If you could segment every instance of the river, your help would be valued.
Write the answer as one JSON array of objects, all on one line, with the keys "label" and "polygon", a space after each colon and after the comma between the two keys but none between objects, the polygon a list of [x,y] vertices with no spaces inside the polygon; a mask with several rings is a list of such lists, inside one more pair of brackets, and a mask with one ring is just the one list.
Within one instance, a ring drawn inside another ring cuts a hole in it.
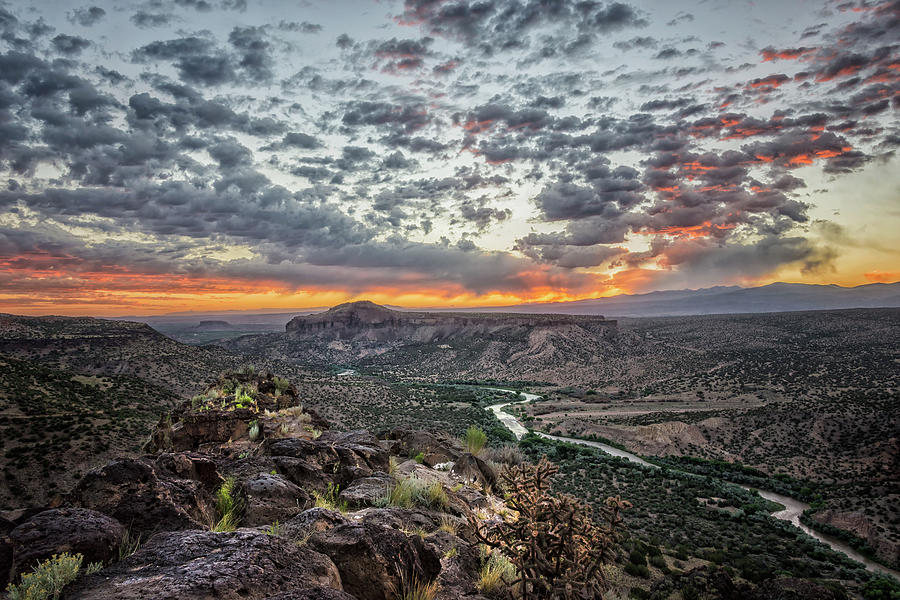
[{"label": "river", "polygon": [[[747,489],[755,489],[761,497],[785,506],[783,510],[772,513],[772,517],[789,522],[811,537],[827,545],[837,551],[864,565],[868,571],[891,576],[900,581],[900,572],[868,559],[844,542],[811,529],[800,522],[800,516],[810,505],[789,497],[765,490],[741,486]],[[644,460],[636,455],[609,445],[594,441],[547,434],[535,431],[537,435],[548,439],[598,448],[606,453],[649,468],[658,468],[657,466]],[[530,431],[515,417],[503,411],[504,407],[514,404],[526,403],[541,398],[535,394],[520,392],[526,399],[495,404],[487,408],[519,439]],[[485,388],[497,391],[517,393],[516,391],[497,388]]]}]

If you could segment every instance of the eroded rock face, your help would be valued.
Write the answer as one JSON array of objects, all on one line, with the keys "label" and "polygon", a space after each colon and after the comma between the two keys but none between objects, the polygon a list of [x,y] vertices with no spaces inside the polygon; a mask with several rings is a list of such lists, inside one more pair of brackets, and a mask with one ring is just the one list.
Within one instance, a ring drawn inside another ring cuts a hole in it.
[{"label": "eroded rock face", "polygon": [[368,477],[379,471],[387,471],[389,467],[389,453],[374,437],[369,436],[370,441],[335,436],[330,438],[312,440],[297,438],[266,440],[263,449],[266,454],[273,457],[278,471],[291,481],[301,487],[323,490],[331,483],[345,487],[349,482],[362,477]]},{"label": "eroded rock face", "polygon": [[163,532],[153,536],[137,553],[97,574],[88,576],[66,590],[65,598],[69,600],[96,600],[193,599],[200,600],[225,599],[262,600],[278,594],[291,593],[313,587],[341,589],[341,578],[333,562],[326,556],[285,539],[249,531],[218,533],[206,531]]},{"label": "eroded rock face", "polygon": [[340,492],[339,498],[353,507],[358,507],[373,506],[388,493],[394,483],[393,478],[386,474],[376,474],[375,476],[356,479]]},{"label": "eroded rock face", "polygon": [[349,520],[337,511],[319,507],[315,507],[304,511],[285,523],[283,529],[283,536],[296,542],[307,540],[311,535],[324,532],[339,525],[349,524]]},{"label": "eroded rock face", "polygon": [[125,530],[119,521],[96,511],[79,508],[53,509],[37,514],[19,525],[9,533],[13,552],[12,579],[31,570],[39,563],[56,554],[67,552],[71,554],[80,553],[84,556],[83,564],[94,562],[108,562],[116,556]]},{"label": "eroded rock face", "polygon": [[248,527],[271,524],[276,521],[283,522],[288,520],[309,506],[311,498],[309,493],[281,476],[268,473],[261,473],[243,481],[240,486],[241,492],[244,498],[245,508],[241,524]]},{"label": "eroded rock face", "polygon": [[430,467],[440,464],[455,461],[464,451],[463,446],[458,439],[443,433],[412,430],[400,428],[391,431],[385,436],[386,440],[395,442],[391,450],[401,456],[416,456],[421,452],[424,456],[423,463]]},{"label": "eroded rock face", "polygon": [[481,459],[469,453],[460,456],[456,461],[450,472],[451,476],[466,483],[476,483],[485,486],[494,486],[497,481],[497,473],[490,465]]},{"label": "eroded rock face", "polygon": [[181,477],[164,467],[171,460],[166,454],[159,458],[163,466],[148,458],[134,459],[118,459],[87,473],[70,494],[70,502],[78,507],[87,508],[112,516],[133,532],[147,537],[157,531],[172,531],[190,529],[203,529],[216,520],[212,497],[212,488],[200,480]]},{"label": "eroded rock face", "polygon": [[408,578],[414,577],[421,581],[429,581],[437,577],[441,570],[440,559],[433,548],[427,546],[419,536],[409,536],[398,530],[373,524],[357,523],[346,523],[310,536],[309,545],[332,558],[340,572],[344,590],[360,600],[392,600],[400,588],[400,577],[403,573]]}]

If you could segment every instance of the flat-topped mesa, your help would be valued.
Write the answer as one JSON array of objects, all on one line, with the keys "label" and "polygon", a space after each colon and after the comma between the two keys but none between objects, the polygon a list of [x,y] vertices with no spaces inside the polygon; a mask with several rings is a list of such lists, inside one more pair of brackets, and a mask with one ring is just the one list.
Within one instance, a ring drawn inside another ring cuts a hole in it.
[{"label": "flat-topped mesa", "polygon": [[419,341],[430,341],[460,334],[476,334],[508,329],[547,327],[576,326],[592,330],[611,330],[616,328],[616,321],[609,321],[598,315],[532,314],[509,313],[449,312],[398,311],[367,301],[359,301],[339,305],[321,313],[295,317],[286,326],[286,332],[297,335],[313,334],[336,339],[347,339],[368,331],[379,339],[402,338]]}]

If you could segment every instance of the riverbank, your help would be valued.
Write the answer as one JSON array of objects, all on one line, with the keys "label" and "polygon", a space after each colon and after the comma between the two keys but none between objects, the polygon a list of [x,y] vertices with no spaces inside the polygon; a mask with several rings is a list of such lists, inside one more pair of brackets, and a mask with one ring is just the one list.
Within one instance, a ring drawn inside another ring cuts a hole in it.
[{"label": "riverbank", "polygon": [[[729,484],[738,486],[748,490],[755,490],[762,498],[782,505],[785,509],[771,513],[772,517],[791,524],[808,536],[828,546],[833,550],[863,565],[868,571],[882,575],[888,575],[900,581],[900,572],[867,558],[845,543],[830,536],[822,534],[801,523],[800,517],[809,505],[793,498],[777,493],[723,481]],[[630,452],[596,441],[553,435],[535,431],[534,433],[546,439],[599,449],[608,454],[648,468],[658,469],[659,467]],[[540,398],[539,395],[521,392],[525,400],[511,401],[492,405],[487,408],[519,439],[528,434],[529,430],[513,415],[503,410],[507,406],[529,402]],[[513,390],[501,390],[497,388],[489,388],[512,393]]]}]

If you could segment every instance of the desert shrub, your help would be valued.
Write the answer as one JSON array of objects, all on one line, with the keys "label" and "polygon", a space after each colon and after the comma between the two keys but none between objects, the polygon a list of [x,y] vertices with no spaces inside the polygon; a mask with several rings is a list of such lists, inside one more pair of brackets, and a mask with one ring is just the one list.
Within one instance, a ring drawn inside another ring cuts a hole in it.
[{"label": "desert shrub", "polygon": [[423,581],[414,575],[411,576],[401,572],[400,577],[400,589],[397,595],[397,600],[434,600],[440,588],[439,582],[435,580],[431,581]]},{"label": "desert shrub", "polygon": [[893,579],[883,576],[875,576],[867,581],[862,590],[862,595],[865,600],[900,600],[900,584],[896,583]]},{"label": "desert shrub", "polygon": [[483,450],[481,457],[487,461],[502,465],[510,465],[515,466],[520,464],[526,460],[524,454],[517,445],[506,444],[498,448],[487,448]]},{"label": "desert shrub", "polygon": [[342,513],[347,512],[349,508],[346,501],[340,500],[339,496],[340,490],[340,486],[333,483],[329,483],[325,492],[313,491],[315,503],[315,507],[326,508],[332,510],[336,510]]},{"label": "desert shrub", "polygon": [[470,524],[479,540],[509,556],[518,573],[516,581],[521,597],[558,600],[580,598],[600,598],[605,585],[600,567],[614,559],[614,545],[622,519],[620,513],[631,504],[613,496],[605,500],[604,526],[593,523],[590,506],[568,494],[555,494],[550,491],[551,481],[558,468],[544,457],[536,464],[523,464],[501,472],[501,482],[506,494],[506,503],[515,513],[511,519],[487,524],[480,522],[474,515],[470,517]]},{"label": "desert shrub", "polygon": [[486,444],[487,437],[484,431],[480,428],[476,426],[470,426],[466,431],[464,439],[464,444],[466,451],[474,455],[479,455]]},{"label": "desert shrub", "polygon": [[624,570],[628,574],[636,577],[649,578],[650,576],[649,568],[645,565],[638,565],[634,563],[630,562],[625,565]]},{"label": "desert shrub", "polygon": [[416,477],[412,476],[400,480],[386,490],[385,495],[376,503],[381,506],[395,506],[403,508],[412,508],[416,506],[424,506],[443,510],[449,506],[449,499],[440,482],[436,481],[430,483]]},{"label": "desert shrub", "polygon": [[484,594],[491,596],[499,595],[501,591],[507,589],[516,579],[516,566],[504,555],[500,551],[496,549],[490,552],[484,552],[482,556],[482,564],[477,585],[478,590]]},{"label": "desert shrub", "polygon": [[287,390],[290,386],[290,382],[285,378],[283,378],[276,376],[273,379],[274,385],[275,383],[276,388],[279,392],[283,392]]},{"label": "desert shrub", "polygon": [[243,507],[241,499],[237,496],[235,477],[228,477],[216,492],[215,496],[217,512],[219,516],[219,521],[213,526],[212,530],[218,532],[227,532],[234,531],[238,526],[240,519],[240,514]]},{"label": "desert shrub", "polygon": [[36,566],[33,571],[22,575],[21,582],[17,585],[10,584],[7,588],[8,600],[35,600],[58,599],[66,585],[76,579],[83,560],[83,554],[69,555],[67,552],[59,555],[55,555]]}]

